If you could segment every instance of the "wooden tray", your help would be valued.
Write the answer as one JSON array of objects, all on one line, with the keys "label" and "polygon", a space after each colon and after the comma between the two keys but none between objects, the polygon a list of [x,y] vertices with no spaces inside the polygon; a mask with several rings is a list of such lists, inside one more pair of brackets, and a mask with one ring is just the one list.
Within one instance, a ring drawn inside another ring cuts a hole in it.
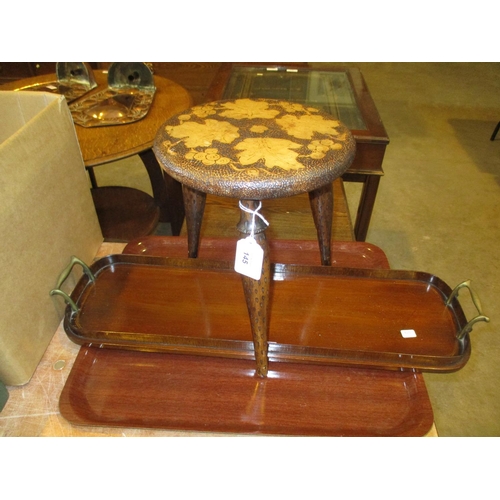
[{"label": "wooden tray", "polygon": [[[390,265],[384,252],[378,247],[370,243],[351,241],[331,241],[332,267],[371,268],[389,269]],[[318,240],[311,240],[268,239],[270,258],[271,262],[277,262],[286,264],[321,265],[321,261]],[[127,254],[143,255],[176,258],[187,258],[188,254],[187,236],[158,236],[154,235],[138,238],[129,242],[125,247],[122,253]],[[220,260],[230,262],[234,259],[237,240],[233,238],[219,238],[202,237],[197,258],[209,260]]]},{"label": "wooden tray", "polygon": [[[401,271],[274,264],[270,314],[269,361],[281,361],[392,369],[409,368],[421,370],[450,372],[462,368],[470,356],[470,343],[466,319],[456,297],[452,297],[452,290],[437,277],[424,273]],[[95,262],[90,268],[95,277],[94,283],[84,274],[71,295],[75,308],[67,306],[64,324],[68,335],[75,343],[147,351],[166,352],[247,359],[253,359],[253,344],[240,276],[233,271],[231,263],[193,259],[175,259],[135,255],[112,255]],[[406,330],[415,330],[416,338],[404,338],[401,333]]]},{"label": "wooden tray", "polygon": [[423,436],[430,430],[433,423],[433,414],[422,375],[408,371],[400,372],[285,363],[271,363],[267,379],[253,377],[254,361],[159,353],[150,353],[82,347],[60,397],[60,413],[74,425],[150,428],[191,431],[320,436]]}]

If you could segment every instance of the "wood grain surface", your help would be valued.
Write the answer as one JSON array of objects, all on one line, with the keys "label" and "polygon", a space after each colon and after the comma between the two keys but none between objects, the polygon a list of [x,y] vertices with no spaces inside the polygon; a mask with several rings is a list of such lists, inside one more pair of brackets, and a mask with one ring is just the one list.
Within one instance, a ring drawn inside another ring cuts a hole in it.
[{"label": "wood grain surface", "polygon": [[[455,336],[467,323],[458,301],[445,305],[452,290],[436,276],[415,272],[274,264],[271,271],[268,338],[269,344],[269,359],[277,361],[341,365],[399,370],[400,368],[447,372],[462,368],[470,356],[470,343],[468,335],[462,344]],[[71,296],[80,310],[75,314],[67,307],[65,327],[70,338],[77,343],[147,351],[189,353],[208,356],[255,358],[251,339],[256,337],[248,316],[240,275],[233,270],[233,263],[198,259],[170,259],[140,255],[118,255],[100,260],[91,266],[96,281],[90,283],[87,276],[82,277]],[[403,333],[407,330],[414,330],[415,336],[408,339]],[[264,366],[256,355],[257,367]],[[262,299],[258,293],[255,300],[259,303]],[[252,279],[259,289],[263,286]]]},{"label": "wood grain surface", "polygon": [[159,428],[174,431],[193,431],[312,436],[419,436],[429,431],[433,421],[432,411],[423,380],[418,374],[407,372],[392,373],[379,370],[362,370],[277,363],[270,364],[268,378],[255,378],[252,361],[147,353],[133,353],[88,347],[82,349],[61,396],[60,411],[65,418],[77,425],[85,425]]}]

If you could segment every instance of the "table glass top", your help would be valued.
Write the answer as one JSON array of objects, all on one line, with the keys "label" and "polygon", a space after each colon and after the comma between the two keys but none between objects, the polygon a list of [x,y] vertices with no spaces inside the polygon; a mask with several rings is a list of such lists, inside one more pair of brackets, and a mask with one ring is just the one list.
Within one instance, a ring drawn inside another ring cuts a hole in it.
[{"label": "table glass top", "polygon": [[321,109],[343,122],[345,126],[351,130],[366,130],[366,126],[356,102],[347,73],[342,71],[325,71],[293,68],[234,67],[224,91],[223,99],[233,99],[245,97],[252,98],[282,99],[316,107]]}]

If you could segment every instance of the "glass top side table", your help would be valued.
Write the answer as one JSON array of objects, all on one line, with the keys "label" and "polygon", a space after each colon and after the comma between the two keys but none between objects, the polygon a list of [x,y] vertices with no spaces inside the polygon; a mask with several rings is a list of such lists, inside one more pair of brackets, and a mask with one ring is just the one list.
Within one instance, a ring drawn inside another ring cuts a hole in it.
[{"label": "glass top side table", "polygon": [[344,181],[363,183],[354,229],[356,240],[365,241],[374,205],[380,180],[383,173],[382,162],[389,139],[368,89],[360,71],[356,68],[334,67],[326,69],[313,69],[305,65],[276,65],[272,63],[223,63],[214,79],[208,95],[208,100],[233,99],[245,97],[254,98],[282,99],[316,107],[336,117],[348,127],[356,140],[356,155],[352,164],[342,177]]}]

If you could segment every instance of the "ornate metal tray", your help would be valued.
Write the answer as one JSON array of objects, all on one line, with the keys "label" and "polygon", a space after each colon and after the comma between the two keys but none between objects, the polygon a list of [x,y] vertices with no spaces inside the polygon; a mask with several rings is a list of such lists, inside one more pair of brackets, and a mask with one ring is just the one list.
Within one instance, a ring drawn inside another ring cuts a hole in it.
[{"label": "ornate metal tray", "polygon": [[135,122],[146,116],[152,104],[156,89],[151,69],[145,63],[113,63],[108,70],[108,88],[99,92],[90,95],[70,105],[70,109],[75,123],[84,127],[94,127],[125,124]]},{"label": "ornate metal tray", "polygon": [[[470,355],[470,332],[475,322],[489,319],[481,313],[478,298],[471,292],[480,314],[468,322],[458,301],[458,291],[469,285],[467,281],[453,290],[436,276],[419,272],[273,264],[269,341],[269,361],[279,361],[391,369],[409,369],[448,372],[463,368]],[[68,304],[65,314],[64,327],[70,339],[77,343],[104,347],[248,359],[254,359],[252,336],[240,276],[234,272],[230,263],[192,259],[175,259],[134,255],[112,255],[99,260],[88,267],[76,258],[66,269],[52,293],[64,296]],[[59,288],[76,262],[84,265],[85,273],[69,297]]]}]

